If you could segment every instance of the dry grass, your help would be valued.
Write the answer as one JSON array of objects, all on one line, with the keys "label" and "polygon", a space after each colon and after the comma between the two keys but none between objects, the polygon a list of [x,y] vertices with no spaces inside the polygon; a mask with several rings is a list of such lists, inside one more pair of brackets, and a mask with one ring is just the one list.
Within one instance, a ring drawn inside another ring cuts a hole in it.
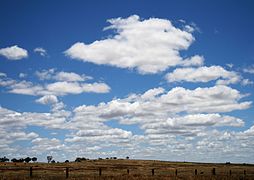
[{"label": "dry grass", "polygon": [[[66,179],[66,168],[68,168],[69,175],[68,179],[83,179],[92,180],[96,179],[100,180],[107,179],[133,180],[152,179],[158,180],[169,179],[176,179],[174,180],[183,179],[197,180],[208,179],[219,179],[223,180],[232,179],[254,179],[254,166],[250,165],[232,164],[228,165],[224,164],[210,164],[174,162],[155,161],[147,160],[90,160],[78,163],[73,162],[69,163],[57,163],[53,164],[41,163],[0,163],[0,179],[12,180],[13,179],[43,179]],[[32,167],[32,177],[30,177],[30,167]],[[215,168],[215,175],[212,174],[212,169]],[[101,167],[101,177],[99,174],[99,170]],[[152,169],[154,169],[154,175],[152,175]],[[197,175],[195,175],[195,170],[197,170]],[[129,175],[127,170],[127,169],[129,170]]]}]

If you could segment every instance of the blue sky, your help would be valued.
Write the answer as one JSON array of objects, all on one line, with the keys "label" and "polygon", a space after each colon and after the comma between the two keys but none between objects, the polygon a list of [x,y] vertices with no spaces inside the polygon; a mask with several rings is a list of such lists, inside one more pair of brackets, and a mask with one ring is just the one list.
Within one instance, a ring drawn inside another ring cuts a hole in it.
[{"label": "blue sky", "polygon": [[254,133],[253,111],[254,39],[252,35],[254,31],[253,12],[254,3],[250,1],[141,1],[137,2],[117,1],[100,2],[96,1],[15,1],[1,1],[0,12],[0,124],[1,134],[0,155],[12,157],[37,156],[40,161],[46,161],[46,156],[51,155],[57,160],[74,159],[78,156],[93,158],[114,156],[147,159],[178,160],[214,162],[252,162]]}]

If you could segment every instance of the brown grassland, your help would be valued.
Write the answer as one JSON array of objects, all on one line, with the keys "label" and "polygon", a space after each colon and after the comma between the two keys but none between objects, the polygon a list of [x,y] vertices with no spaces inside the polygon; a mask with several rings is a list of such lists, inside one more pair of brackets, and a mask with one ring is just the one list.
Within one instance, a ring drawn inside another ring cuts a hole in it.
[{"label": "brown grassland", "polygon": [[[0,163],[0,179],[12,180],[17,179],[43,179],[57,180],[60,179],[97,179],[118,179],[122,180],[133,179],[137,180],[152,179],[160,180],[169,179],[195,179],[199,180],[206,179],[219,179],[223,180],[230,179],[245,179],[254,180],[254,165],[242,164],[223,164],[201,163],[179,162],[156,161],[150,160],[123,160],[119,159],[117,160],[91,160],[79,162],[59,163]],[[101,168],[101,174],[99,173]]]}]

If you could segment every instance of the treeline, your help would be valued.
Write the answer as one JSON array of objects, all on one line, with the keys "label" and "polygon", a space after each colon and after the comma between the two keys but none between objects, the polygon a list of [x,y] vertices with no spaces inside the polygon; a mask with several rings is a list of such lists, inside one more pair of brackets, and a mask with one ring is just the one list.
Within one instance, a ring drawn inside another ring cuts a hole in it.
[{"label": "treeline", "polygon": [[0,162],[10,162],[8,161],[15,162],[24,162],[29,163],[31,161],[36,162],[37,161],[37,157],[31,157],[33,158],[29,157],[23,158],[18,159],[14,158],[10,160],[11,159],[9,159],[4,156],[3,158],[0,158]]},{"label": "treeline", "polygon": [[[37,157],[29,157],[16,159],[16,158],[11,159],[11,160],[4,156],[5,157],[0,158],[0,162],[8,162],[10,161],[15,163],[18,162],[24,162],[28,163],[32,161],[32,162],[36,162],[37,161]],[[76,162],[88,161],[90,159],[88,158],[82,157],[78,157],[75,159],[75,163]],[[56,161],[52,159],[54,158],[51,156],[47,156],[47,159],[48,163],[56,163]],[[115,160],[118,158],[116,157],[108,157],[104,159],[106,159],[106,160],[110,159]],[[103,158],[98,158],[98,160],[103,160]],[[66,160],[65,163],[68,163],[69,161],[70,160]],[[128,155],[126,158],[127,159],[129,159]],[[58,161],[57,163],[59,163]]]},{"label": "treeline", "polygon": [[[85,161],[90,159],[83,157],[77,157],[75,161],[76,162],[80,162]],[[118,158],[116,157],[107,157],[105,159],[107,160],[112,159],[110,160],[115,160]],[[98,158],[98,160],[103,160],[103,158]],[[126,158],[127,159],[129,159],[128,155]]]}]

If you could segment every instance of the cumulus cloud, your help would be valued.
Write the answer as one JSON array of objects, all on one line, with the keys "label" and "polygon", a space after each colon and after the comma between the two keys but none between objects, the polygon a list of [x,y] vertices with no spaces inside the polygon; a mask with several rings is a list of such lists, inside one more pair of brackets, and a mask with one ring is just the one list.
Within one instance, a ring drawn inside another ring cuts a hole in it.
[{"label": "cumulus cloud", "polygon": [[190,66],[199,66],[203,65],[204,61],[204,57],[203,56],[195,55],[195,56],[188,58],[181,62],[180,65],[185,66],[183,67]]},{"label": "cumulus cloud", "polygon": [[81,75],[71,72],[55,72],[55,69],[50,69],[48,70],[38,71],[35,73],[38,78],[42,80],[53,80],[57,81],[43,84],[35,84],[29,81],[24,80],[20,81],[15,80],[5,77],[0,79],[0,86],[5,87],[8,91],[10,93],[27,95],[40,96],[50,95],[61,96],[69,94],[93,93],[108,93],[111,89],[108,84],[101,82],[85,83],[82,81],[90,80],[93,78],[85,75]]},{"label": "cumulus cloud", "polygon": [[52,77],[55,73],[56,70],[53,68],[51,68],[51,69],[39,71],[36,71],[35,74],[40,80],[48,80],[52,79]]},{"label": "cumulus cloud", "polygon": [[84,75],[85,74],[80,75],[76,73],[72,72],[63,72],[65,71],[56,72],[56,69],[51,69],[47,70],[37,71],[35,73],[37,77],[41,80],[50,80],[63,81],[67,81],[69,82],[74,81],[72,82],[79,81],[84,81],[94,79],[90,76]]},{"label": "cumulus cloud", "polygon": [[[216,86],[209,88],[199,88],[192,90],[190,90],[179,87],[174,88],[165,93],[163,88],[158,88],[149,90],[141,95],[133,94],[124,99],[115,99],[107,103],[102,103],[97,106],[82,106],[78,107],[73,111],[76,113],[82,113],[83,115],[88,117],[92,115],[94,120],[101,121],[108,119],[118,119],[121,123],[126,124],[144,123],[144,121],[149,122],[156,122],[156,120],[162,120],[164,121],[170,117],[176,117],[177,114],[186,113],[194,114],[198,113],[216,113],[229,112],[249,108],[251,104],[249,101],[237,102],[246,95],[241,94],[236,90],[226,86]],[[210,118],[211,116],[204,116]],[[217,116],[212,116],[214,118]]]},{"label": "cumulus cloud", "polygon": [[35,96],[48,95],[52,95],[61,96],[69,94],[75,94],[88,93],[86,92],[93,93],[108,93],[111,89],[107,84],[103,83],[87,83],[67,82],[56,82],[47,84],[43,86],[41,85],[34,85],[33,83],[25,81],[21,81],[11,85],[6,88],[11,89],[7,92],[17,94],[31,95]]},{"label": "cumulus cloud", "polygon": [[102,64],[123,68],[137,69],[139,73],[145,74],[150,73],[155,73],[163,71],[169,67],[180,65],[199,65],[203,63],[203,59],[199,56],[195,56],[186,60],[185,60],[180,56],[179,51],[188,49],[194,40],[194,38],[190,32],[175,27],[170,21],[165,19],[153,18],[142,20],[137,15],[133,15],[127,18],[117,18],[107,20],[111,24],[103,30],[115,30],[116,34],[111,37],[101,40],[94,41],[93,43],[89,44],[78,42],[72,45],[69,49],[65,51],[65,54],[71,58],[81,60],[85,62],[90,62],[101,65]]},{"label": "cumulus cloud", "polygon": [[166,78],[168,82],[179,82],[183,81],[192,82],[208,82],[213,80],[217,80],[216,84],[233,84],[239,82],[242,78],[237,72],[225,70],[223,67],[219,66],[212,66],[208,67],[206,66],[202,66],[204,67],[192,68],[178,68],[173,71],[173,72],[166,74]]},{"label": "cumulus cloud", "polygon": [[0,51],[0,55],[4,56],[5,57],[10,60],[19,60],[25,58],[29,57],[28,56],[28,54],[27,50],[24,49],[19,47],[16,45],[13,46],[4,48],[1,48]]},{"label": "cumulus cloud", "polygon": [[44,48],[40,47],[38,47],[34,49],[34,52],[39,54],[40,55],[44,57],[47,56],[47,52]]},{"label": "cumulus cloud", "polygon": [[56,96],[52,95],[46,95],[36,100],[37,103],[44,104],[54,104],[58,102],[58,98]]},{"label": "cumulus cloud", "polygon": [[[39,99],[42,104],[52,104],[50,113],[24,112],[19,112],[0,107],[0,136],[6,144],[0,151],[16,152],[12,144],[20,140],[24,140],[31,141],[32,146],[19,153],[29,152],[31,153],[52,153],[59,154],[59,150],[66,156],[70,157],[83,155],[91,157],[126,156],[126,153],[131,152],[130,156],[141,158],[160,158],[163,154],[163,158],[178,157],[195,152],[190,160],[198,160],[201,156],[207,161],[212,161],[209,158],[215,157],[216,151],[220,150],[223,156],[230,154],[232,156],[235,152],[240,150],[246,154],[250,152],[253,145],[253,128],[252,127],[247,130],[238,132],[222,130],[218,130],[218,127],[241,127],[245,124],[242,119],[228,115],[224,115],[221,113],[245,109],[251,106],[251,102],[241,100],[246,96],[238,91],[226,86],[216,86],[208,88],[197,88],[193,90],[177,87],[167,91],[161,87],[148,90],[141,94],[131,94],[125,98],[119,99],[114,99],[106,103],[102,102],[97,105],[84,105],[77,107],[72,111],[68,111],[64,110],[64,104],[58,101],[52,96],[46,96]],[[51,132],[60,129],[67,131],[64,141],[56,138],[49,138],[41,137],[37,134],[26,130],[27,126],[37,126],[46,128]],[[129,130],[124,129],[125,125],[129,125],[135,123],[141,130],[142,134],[136,134]],[[118,122],[124,128],[117,128],[111,127],[109,122],[113,120]],[[6,136],[8,128],[15,132],[12,136]],[[113,146],[115,150],[108,150]]]},{"label": "cumulus cloud", "polygon": [[56,82],[54,83],[48,84],[46,87],[46,89],[54,94],[64,95],[69,93],[72,94],[79,94],[84,92],[103,93],[107,93],[110,91],[110,87],[107,84],[103,83],[85,83],[81,84],[76,82]]}]

